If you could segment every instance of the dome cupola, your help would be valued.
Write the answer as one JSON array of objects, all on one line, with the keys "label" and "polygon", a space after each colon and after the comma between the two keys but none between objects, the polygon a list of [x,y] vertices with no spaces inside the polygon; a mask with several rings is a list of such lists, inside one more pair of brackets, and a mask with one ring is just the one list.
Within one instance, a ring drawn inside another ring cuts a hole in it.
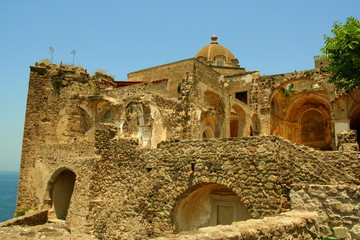
[{"label": "dome cupola", "polygon": [[212,40],[210,44],[204,47],[196,54],[195,58],[200,61],[203,62],[208,65],[222,67],[239,67],[239,62],[229,50],[225,47],[217,43],[217,36],[213,35],[210,40]]}]

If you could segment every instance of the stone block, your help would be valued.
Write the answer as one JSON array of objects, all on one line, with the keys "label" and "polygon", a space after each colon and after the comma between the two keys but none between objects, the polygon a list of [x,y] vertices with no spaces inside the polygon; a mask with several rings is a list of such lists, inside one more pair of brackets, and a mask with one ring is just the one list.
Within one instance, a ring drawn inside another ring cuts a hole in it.
[{"label": "stone block", "polygon": [[353,226],[350,231],[351,237],[354,239],[360,239],[360,224],[357,224]]},{"label": "stone block", "polygon": [[335,227],[333,228],[335,237],[338,238],[351,239],[351,236],[348,229],[344,227]]}]

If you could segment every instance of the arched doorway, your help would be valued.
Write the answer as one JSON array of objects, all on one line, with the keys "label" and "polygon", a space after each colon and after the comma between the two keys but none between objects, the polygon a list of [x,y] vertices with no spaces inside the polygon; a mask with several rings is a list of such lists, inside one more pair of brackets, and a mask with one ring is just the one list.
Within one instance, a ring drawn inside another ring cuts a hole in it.
[{"label": "arched doorway", "polygon": [[204,108],[206,111],[201,112],[200,124],[203,126],[211,126],[214,134],[214,137],[218,138],[222,136],[222,131],[225,114],[224,116],[224,107],[223,103],[221,99],[218,95],[211,91],[206,91],[204,94],[204,100],[203,98]]},{"label": "arched doorway", "polygon": [[52,208],[56,214],[56,218],[59,219],[65,220],[67,216],[68,211],[70,204],[71,197],[73,192],[76,177],[75,173],[70,170],[66,169],[65,169],[58,175],[53,183],[52,192],[51,190]]},{"label": "arched doorway", "polygon": [[211,183],[213,184],[205,184],[197,186],[189,190],[182,195],[176,205],[174,213],[174,220],[175,228],[177,232],[193,230],[197,229],[201,227],[230,224],[235,221],[247,220],[247,219],[251,218],[250,214],[244,205],[240,200],[240,197],[234,193],[231,189],[223,185]]}]

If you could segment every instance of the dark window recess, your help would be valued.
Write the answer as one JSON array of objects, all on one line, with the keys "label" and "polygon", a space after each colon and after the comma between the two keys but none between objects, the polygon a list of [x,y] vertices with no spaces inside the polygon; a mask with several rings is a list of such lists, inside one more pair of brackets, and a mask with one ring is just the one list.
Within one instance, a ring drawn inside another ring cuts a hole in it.
[{"label": "dark window recess", "polygon": [[245,92],[237,92],[235,95],[236,99],[237,99],[245,103],[246,104],[248,103],[247,98],[247,91],[243,91]]}]

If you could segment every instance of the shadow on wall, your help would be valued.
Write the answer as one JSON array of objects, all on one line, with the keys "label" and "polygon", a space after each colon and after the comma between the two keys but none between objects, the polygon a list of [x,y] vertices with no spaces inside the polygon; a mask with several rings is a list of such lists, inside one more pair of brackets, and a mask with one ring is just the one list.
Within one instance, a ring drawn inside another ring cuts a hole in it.
[{"label": "shadow on wall", "polygon": [[230,224],[235,221],[241,221],[251,218],[250,214],[241,201],[239,196],[238,196],[230,189],[224,185],[216,184],[205,184],[207,185],[197,186],[194,191],[184,193],[178,202],[175,207],[174,217],[175,231],[177,232],[194,230],[202,227],[218,225],[225,225]]}]

